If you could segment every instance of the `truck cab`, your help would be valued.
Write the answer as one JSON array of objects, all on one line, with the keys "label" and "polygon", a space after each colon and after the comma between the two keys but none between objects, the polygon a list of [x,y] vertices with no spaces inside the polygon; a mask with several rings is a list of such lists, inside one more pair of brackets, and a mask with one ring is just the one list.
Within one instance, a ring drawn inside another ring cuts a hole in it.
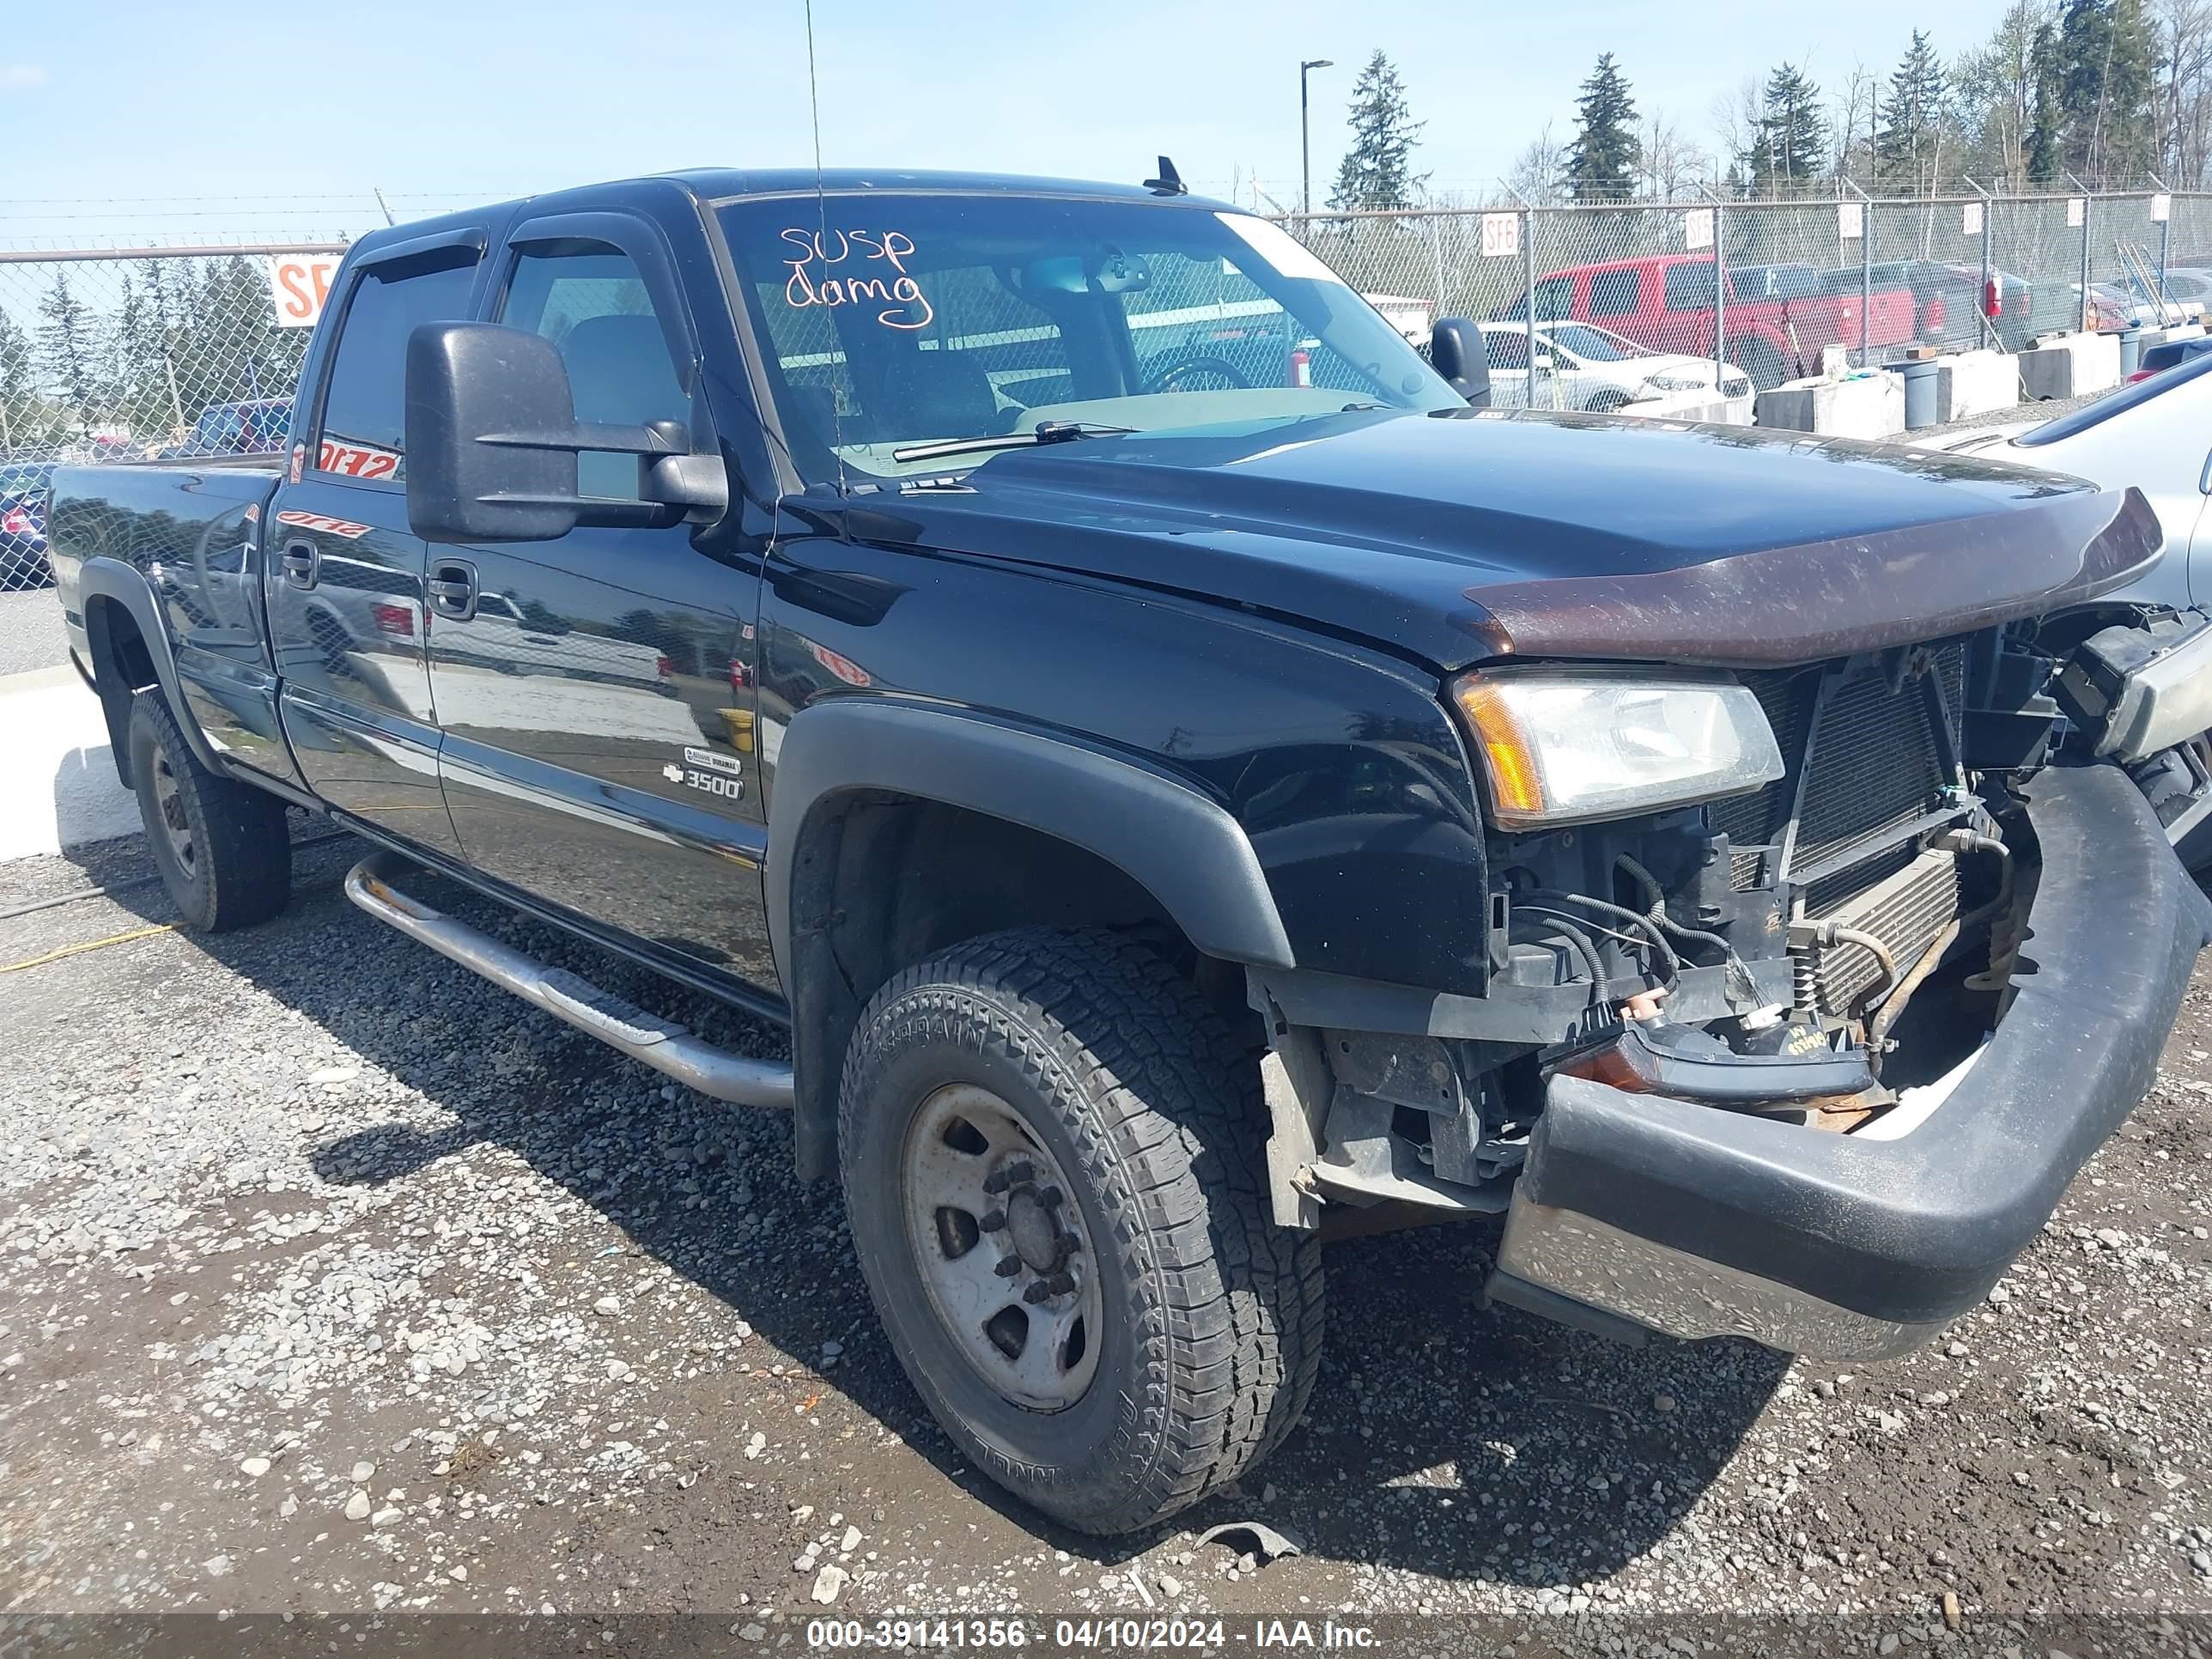
[{"label": "truck cab", "polygon": [[[1185,193],[1166,165],[1142,187],[969,175],[715,171],[620,182],[386,229],[349,251],[310,350],[282,457],[62,471],[49,528],[61,602],[170,893],[192,927],[251,926],[285,902],[288,804],[328,816],[370,843],[346,890],[363,911],[689,1088],[793,1114],[794,1174],[839,1184],[857,1265],[914,1388],[977,1467],[1052,1517],[1098,1533],[1147,1528],[1236,1480],[1292,1431],[1320,1368],[1324,1218],[1505,1220],[1487,1296],[1630,1340],[1736,1335],[1807,1352],[1871,1358],[1922,1343],[1986,1292],[2145,1087],[2212,921],[2137,773],[2212,800],[2183,751],[2211,722],[2212,631],[2100,609],[2156,556],[2158,524],[2142,496],[2015,467],[1673,421],[1480,408],[1480,334],[1439,319],[1428,356],[1280,226]],[[789,1054],[733,1051],[428,903],[426,870],[574,933],[787,1032]],[[1712,263],[1677,258],[1561,274],[1578,306],[1665,314]]]}]

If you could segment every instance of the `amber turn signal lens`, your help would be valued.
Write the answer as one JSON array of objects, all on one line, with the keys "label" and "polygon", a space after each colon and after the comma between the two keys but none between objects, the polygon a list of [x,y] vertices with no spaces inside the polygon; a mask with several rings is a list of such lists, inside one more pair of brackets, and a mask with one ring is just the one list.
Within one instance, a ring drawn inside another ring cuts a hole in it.
[{"label": "amber turn signal lens", "polygon": [[1514,715],[1511,706],[1495,682],[1473,678],[1461,681],[1453,694],[1484,752],[1497,807],[1517,817],[1534,817],[1541,814],[1545,805],[1540,771]]}]

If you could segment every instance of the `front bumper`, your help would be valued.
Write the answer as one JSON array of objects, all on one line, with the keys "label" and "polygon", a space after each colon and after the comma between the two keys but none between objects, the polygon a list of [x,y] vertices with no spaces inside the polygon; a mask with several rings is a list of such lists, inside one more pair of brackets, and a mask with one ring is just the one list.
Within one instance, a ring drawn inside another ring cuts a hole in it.
[{"label": "front bumper", "polygon": [[1561,1077],[1553,1080],[1510,1208],[1491,1292],[1503,1300],[1599,1310],[1677,1337],[1743,1335],[1781,1349],[1837,1358],[1875,1358],[1916,1346],[1982,1297],[2050,1216],[2067,1184],[2148,1089],[2199,951],[2212,937],[2212,908],[2180,867],[2145,799],[2117,766],[2045,769],[2026,788],[2042,866],[2009,1008],[1974,1063],[1929,1118],[1895,1139],[1838,1134]]}]

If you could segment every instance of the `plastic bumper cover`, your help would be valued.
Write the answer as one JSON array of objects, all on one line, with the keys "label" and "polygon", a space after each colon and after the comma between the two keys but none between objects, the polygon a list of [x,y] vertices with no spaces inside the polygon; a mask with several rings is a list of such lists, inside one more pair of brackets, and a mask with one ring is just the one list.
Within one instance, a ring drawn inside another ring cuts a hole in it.
[{"label": "plastic bumper cover", "polygon": [[1981,1298],[2051,1215],[2069,1182],[2147,1091],[2199,950],[2212,938],[2212,908],[2179,866],[2143,796],[2116,766],[2045,769],[2026,789],[2042,866],[2009,1009],[1972,1066],[1929,1118],[1896,1139],[1835,1134],[1562,1077],[1553,1081],[1511,1205],[1492,1292],[1502,1300],[1547,1304],[1558,1297],[1680,1337],[1740,1334],[1782,1349],[1838,1358],[1872,1358],[1914,1347]]}]

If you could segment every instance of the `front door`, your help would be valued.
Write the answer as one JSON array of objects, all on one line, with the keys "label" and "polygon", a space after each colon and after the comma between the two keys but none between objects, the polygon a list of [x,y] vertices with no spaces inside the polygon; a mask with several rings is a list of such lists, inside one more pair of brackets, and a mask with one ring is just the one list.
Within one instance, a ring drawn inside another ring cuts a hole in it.
[{"label": "front door", "polygon": [[469,317],[480,244],[465,241],[395,253],[356,270],[338,301],[337,330],[318,398],[301,422],[297,480],[280,486],[263,539],[264,580],[286,733],[308,787],[332,805],[412,842],[449,854],[457,847],[436,769],[438,735],[430,693],[423,585],[426,544],[409,532],[404,485],[404,352],[408,336],[419,324]]},{"label": "front door", "polygon": [[[758,576],[699,551],[687,525],[578,529],[552,542],[431,549],[431,684],[443,732],[441,768],[458,835],[471,865],[541,899],[710,969],[773,988],[759,876],[766,830],[755,770],[752,620]],[[668,276],[657,233],[645,223],[596,213],[520,227],[495,304],[495,319],[551,339],[567,363],[579,421],[627,425],[667,419],[703,431],[690,322]],[[638,500],[636,459],[603,453],[579,457],[580,490],[592,496]]]}]

